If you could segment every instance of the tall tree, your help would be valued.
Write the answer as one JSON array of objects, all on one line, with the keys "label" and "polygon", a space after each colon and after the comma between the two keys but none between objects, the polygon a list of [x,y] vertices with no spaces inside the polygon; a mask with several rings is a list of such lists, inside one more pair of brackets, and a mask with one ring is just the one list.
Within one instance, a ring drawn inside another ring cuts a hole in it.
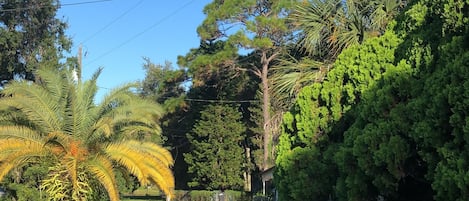
[{"label": "tall tree", "polygon": [[[263,128],[263,161],[262,168],[266,169],[273,164],[271,162],[272,156],[271,151],[274,125],[272,115],[270,83],[270,69],[274,60],[281,54],[285,46],[292,38],[294,31],[287,22],[286,18],[296,1],[284,0],[275,0],[271,1],[263,0],[216,0],[205,7],[204,12],[207,16],[197,30],[203,41],[212,41],[225,40],[227,43],[222,51],[218,54],[216,58],[223,56],[227,58],[221,67],[232,67],[236,70],[242,70],[251,72],[259,78],[261,86],[262,98]],[[238,48],[241,50],[250,51],[250,55],[258,59],[257,61],[245,66],[235,66]]]},{"label": "tall tree", "polygon": [[194,174],[193,179],[188,186],[205,189],[236,190],[241,190],[243,186],[243,174],[246,161],[245,161],[243,144],[245,137],[246,128],[241,121],[243,116],[236,108],[230,105],[209,105],[201,113],[201,117],[192,130],[193,134],[187,135],[193,147],[192,151],[184,155],[186,161],[189,165],[189,172]]},{"label": "tall tree", "polygon": [[0,120],[0,180],[14,168],[29,165],[50,165],[47,178],[41,181],[41,188],[49,195],[51,200],[81,200],[93,195],[93,191],[98,187],[91,184],[97,180],[108,193],[110,200],[119,200],[119,194],[113,169],[119,167],[123,167],[136,176],[142,185],[156,184],[170,199],[174,185],[174,181],[170,166],[174,163],[171,155],[167,150],[154,143],[137,140],[145,136],[159,134],[160,130],[157,121],[162,115],[163,111],[160,106],[152,102],[139,98],[130,90],[134,85],[130,84],[114,90],[104,98],[102,103],[96,105],[94,99],[97,89],[96,81],[100,72],[95,73],[91,80],[85,82],[75,81],[72,70],[60,70],[42,69],[37,71],[36,77],[38,81],[34,83],[24,80],[14,81],[8,84],[1,93],[5,97],[0,100],[0,107],[5,114]]},{"label": "tall tree", "polygon": [[63,51],[67,51],[71,48],[71,43],[70,39],[66,37],[64,31],[66,24],[55,17],[60,6],[59,0],[39,0],[17,1],[9,0],[0,2],[0,86],[13,79],[20,78],[34,80],[34,71],[42,66],[45,67],[58,68],[59,61],[62,57]]},{"label": "tall tree", "polygon": [[[262,128],[262,116],[260,110],[260,105],[258,99],[259,78],[253,74],[245,71],[237,71],[232,68],[224,68],[228,64],[239,67],[245,65],[256,62],[256,58],[251,56],[244,56],[241,63],[231,63],[233,57],[236,53],[233,46],[225,41],[218,40],[216,41],[201,41],[200,47],[192,49],[184,56],[179,57],[178,64],[187,68],[188,75],[192,83],[187,95],[190,107],[184,115],[184,121],[180,122],[191,126],[183,128],[191,129],[196,122],[187,123],[200,118],[200,113],[205,107],[207,103],[230,102],[236,102],[240,104],[240,109],[243,117],[242,122],[249,128],[245,134],[245,140],[244,145],[246,156],[246,161],[249,161],[245,174],[245,190],[250,191],[251,187],[255,187],[257,182],[255,177],[251,180],[252,173],[258,171],[257,167],[262,164],[262,131],[258,128]],[[190,178],[187,175],[181,179]],[[180,125],[178,130],[182,130]],[[190,150],[186,149],[187,153]]]}]

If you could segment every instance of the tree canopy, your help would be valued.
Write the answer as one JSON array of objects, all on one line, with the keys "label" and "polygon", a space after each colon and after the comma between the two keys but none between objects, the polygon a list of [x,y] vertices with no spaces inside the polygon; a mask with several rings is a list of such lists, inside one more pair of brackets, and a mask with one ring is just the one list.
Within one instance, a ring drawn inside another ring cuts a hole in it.
[{"label": "tree canopy", "polygon": [[27,1],[4,1],[0,2],[0,83],[1,87],[10,80],[21,78],[30,80],[34,80],[34,71],[40,67],[59,68],[59,60],[63,58],[62,53],[71,49],[71,40],[65,34],[65,30],[67,26],[62,20],[56,18],[57,11],[60,6],[59,0],[29,0]]}]

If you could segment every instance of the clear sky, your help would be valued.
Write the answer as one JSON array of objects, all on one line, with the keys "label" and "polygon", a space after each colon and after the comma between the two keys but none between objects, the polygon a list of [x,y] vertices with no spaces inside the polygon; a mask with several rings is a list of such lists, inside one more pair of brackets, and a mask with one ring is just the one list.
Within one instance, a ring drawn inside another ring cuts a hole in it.
[{"label": "clear sky", "polygon": [[172,62],[174,67],[177,67],[176,61],[178,55],[184,55],[192,48],[199,47],[199,38],[195,30],[205,17],[203,13],[203,7],[212,1],[210,0],[106,0],[102,1],[90,0],[61,0],[62,6],[59,10],[57,17],[67,22],[69,26],[66,32],[72,39],[73,43],[72,56],[77,54],[79,43],[83,48],[83,79],[87,79],[100,67],[104,67],[103,71],[98,80],[98,85],[101,87],[97,97],[98,101],[110,89],[128,82],[143,80],[145,75],[143,68],[143,57],[148,57],[156,64],[163,64],[167,61]]}]

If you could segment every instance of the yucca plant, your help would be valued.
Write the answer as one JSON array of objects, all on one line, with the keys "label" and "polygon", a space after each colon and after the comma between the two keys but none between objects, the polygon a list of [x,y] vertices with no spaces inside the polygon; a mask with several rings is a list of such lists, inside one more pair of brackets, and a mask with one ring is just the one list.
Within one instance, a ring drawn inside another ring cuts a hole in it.
[{"label": "yucca plant", "polygon": [[[22,80],[13,81],[3,89],[0,101],[0,108],[4,115],[0,117],[0,180],[14,168],[19,168],[29,165],[36,165],[53,164],[49,169],[49,175],[42,181],[41,188],[50,195],[48,199],[53,200],[87,200],[96,188],[91,181],[98,181],[107,192],[110,200],[119,200],[119,194],[114,173],[114,167],[124,167],[140,181],[141,185],[156,185],[170,199],[174,185],[174,178],[170,168],[173,164],[172,156],[167,150],[157,144],[147,141],[139,141],[138,137],[159,134],[158,120],[163,112],[160,106],[152,102],[140,98],[131,91],[136,85],[128,84],[113,90],[99,104],[95,104],[94,99],[98,88],[96,82],[101,70],[97,71],[90,80],[84,82],[74,79],[73,70],[51,70],[43,69],[36,72],[37,81],[33,82]],[[47,159],[50,163],[41,163]]]}]

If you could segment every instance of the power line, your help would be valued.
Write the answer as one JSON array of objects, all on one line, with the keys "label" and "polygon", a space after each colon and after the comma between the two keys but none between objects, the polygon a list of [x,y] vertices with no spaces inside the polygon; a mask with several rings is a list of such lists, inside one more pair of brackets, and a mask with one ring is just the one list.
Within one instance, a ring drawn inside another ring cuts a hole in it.
[{"label": "power line", "polygon": [[173,11],[173,12],[157,21],[153,24],[142,31],[136,34],[127,40],[118,45],[106,52],[102,54],[95,59],[91,61],[88,63],[86,64],[88,65],[95,62],[104,57],[119,49],[125,45],[129,43],[142,35],[147,32],[154,28],[163,22],[167,20],[176,14],[183,9],[188,6],[196,0],[191,0],[185,4],[177,9]]},{"label": "power line", "polygon": [[[50,7],[55,7],[52,5],[37,5],[33,6],[25,7],[21,8],[17,8],[5,9],[0,10],[0,12],[13,12],[17,11],[30,10],[34,9]],[[60,7],[65,6],[71,6],[87,4],[100,3],[109,1],[113,1],[111,0],[95,0],[93,1],[80,2],[72,3],[61,4],[57,5]]]},{"label": "power line", "polygon": [[[191,102],[199,102],[216,103],[258,103],[261,101],[259,100],[224,100],[206,99],[200,99],[187,98],[183,99],[183,100]],[[98,86],[98,88],[108,90],[113,90],[110,88]],[[171,98],[169,97],[163,97],[166,98]]]},{"label": "power line", "polygon": [[133,10],[143,2],[143,0],[141,0],[135,4],[113,20],[102,28],[87,38],[81,42],[82,44],[85,43],[93,38],[108,28],[122,18],[126,15]]},{"label": "power line", "polygon": [[111,0],[97,0],[93,1],[81,2],[71,3],[61,4],[61,6],[66,6],[81,5],[86,4],[99,3],[109,1],[113,1]]},{"label": "power line", "polygon": [[201,99],[185,99],[183,100],[197,102],[201,102],[218,103],[246,103],[261,102],[258,100],[217,100]]}]

